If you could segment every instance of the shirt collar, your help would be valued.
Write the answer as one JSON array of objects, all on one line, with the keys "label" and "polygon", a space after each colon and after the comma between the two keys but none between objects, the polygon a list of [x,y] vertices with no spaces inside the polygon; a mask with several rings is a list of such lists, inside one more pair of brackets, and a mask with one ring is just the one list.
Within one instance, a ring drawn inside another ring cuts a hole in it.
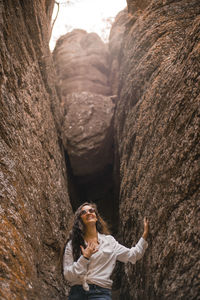
[{"label": "shirt collar", "polygon": [[98,241],[100,245],[103,241],[104,243],[104,235],[98,232]]}]

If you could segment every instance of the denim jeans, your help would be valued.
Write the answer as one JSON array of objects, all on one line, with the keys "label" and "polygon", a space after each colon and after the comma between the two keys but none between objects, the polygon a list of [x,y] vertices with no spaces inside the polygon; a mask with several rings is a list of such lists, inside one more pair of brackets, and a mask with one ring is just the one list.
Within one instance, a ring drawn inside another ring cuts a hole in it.
[{"label": "denim jeans", "polygon": [[89,291],[85,291],[81,285],[76,285],[71,287],[68,300],[107,300],[111,300],[111,290],[106,288],[103,288],[99,286],[93,284],[89,284]]}]

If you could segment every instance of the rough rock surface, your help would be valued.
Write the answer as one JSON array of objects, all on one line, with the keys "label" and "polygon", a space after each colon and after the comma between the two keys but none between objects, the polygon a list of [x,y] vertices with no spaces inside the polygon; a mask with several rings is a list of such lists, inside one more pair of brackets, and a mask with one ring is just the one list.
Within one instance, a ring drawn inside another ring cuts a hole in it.
[{"label": "rough rock surface", "polygon": [[67,224],[72,213],[67,191],[66,173],[61,144],[58,138],[57,124],[60,118],[58,101],[51,78],[54,74],[48,46],[49,25],[54,1],[8,1],[0,2],[0,88],[0,105],[1,109],[0,122],[0,209],[1,219],[0,252],[1,256],[0,267],[0,299],[18,299],[22,300],[41,299],[66,299],[65,287],[58,264],[59,252],[67,231]]},{"label": "rough rock surface", "polygon": [[109,76],[109,80],[111,88],[111,91],[112,95],[117,95],[118,91],[119,83],[119,76],[120,56],[123,39],[126,24],[131,18],[129,14],[128,16],[128,12],[127,9],[125,9],[119,13],[116,17],[109,36],[109,59],[110,65],[109,72],[110,70]]},{"label": "rough rock surface", "polygon": [[[200,178],[199,161],[200,143],[199,138],[200,128],[200,74],[200,9],[199,0],[164,0],[151,1],[153,3],[128,25],[123,45],[123,51],[119,101],[117,105],[114,126],[116,133],[116,149],[119,158],[120,172],[120,227],[121,241],[128,246],[136,242],[142,233],[142,224],[144,214],[149,217],[151,225],[151,235],[149,239],[149,247],[143,260],[134,266],[128,264],[125,268],[125,275],[122,279],[121,294],[120,299],[199,299],[199,243],[198,232],[199,186]],[[135,5],[137,1],[127,1],[131,4]]]},{"label": "rough rock surface", "polygon": [[[142,11],[141,12],[151,3],[151,0],[127,0],[128,13],[133,14],[134,14],[138,11]],[[163,4],[164,3],[167,1],[163,0]]]},{"label": "rough rock surface", "polygon": [[63,96],[73,92],[88,91],[97,94],[110,95],[110,88],[108,82],[108,50],[106,45],[102,41],[98,35],[94,33],[88,33],[84,30],[76,29],[60,38],[56,44],[53,55],[57,72],[57,82]]},{"label": "rough rock surface", "polygon": [[[142,232],[141,224],[144,215],[150,216],[151,234],[149,240],[149,248],[143,260],[134,266],[128,264],[125,268],[125,275],[121,276],[121,292],[120,299],[170,299],[199,299],[199,250],[197,205],[199,188],[199,147],[200,53],[200,11],[199,0],[155,0],[150,6],[148,1],[128,1],[128,12],[133,15],[126,25],[126,31],[121,59],[121,77],[119,87],[119,98],[115,118],[116,157],[119,158],[119,171],[116,159],[115,173],[120,172],[120,223],[119,232],[122,243],[128,246],[136,242]],[[49,24],[54,1],[8,1],[0,1],[0,75],[0,105],[1,109],[0,122],[0,197],[1,229],[0,244],[1,262],[0,299],[53,299],[66,299],[66,286],[62,279],[58,264],[59,249],[65,237],[71,212],[68,196],[62,143],[59,138],[60,119],[71,110],[64,105],[60,107],[52,78],[54,74],[48,48]],[[71,64],[64,75],[60,77],[60,83],[66,80],[69,89],[62,88],[64,97],[70,92],[78,92],[77,100],[85,87],[88,93],[111,94],[107,85],[107,50],[102,46],[100,41],[96,44],[97,38],[79,30],[81,39],[71,47],[72,56],[66,54],[67,60],[78,62],[78,53],[88,53],[92,62],[96,76],[94,81],[87,64],[83,64],[81,85],[73,71],[75,65]],[[103,174],[96,176],[97,188],[86,180],[88,197],[99,197],[99,177],[103,178]],[[114,213],[113,201],[104,205]],[[87,45],[93,55],[82,49]],[[84,178],[81,178],[82,190],[84,190]],[[74,76],[71,83],[66,76]],[[108,183],[112,170],[108,170]],[[108,185],[106,193],[113,189]],[[84,76],[89,76],[84,82]],[[105,56],[99,54],[103,51]]]},{"label": "rough rock surface", "polygon": [[107,165],[112,164],[113,153],[112,149],[113,143],[113,129],[112,124],[114,105],[110,97],[100,95],[87,92],[82,92],[78,93],[74,93],[70,94],[63,99],[62,105],[66,114],[63,118],[62,125],[62,138],[64,146],[69,156],[74,176],[83,176],[93,174],[103,170]]}]

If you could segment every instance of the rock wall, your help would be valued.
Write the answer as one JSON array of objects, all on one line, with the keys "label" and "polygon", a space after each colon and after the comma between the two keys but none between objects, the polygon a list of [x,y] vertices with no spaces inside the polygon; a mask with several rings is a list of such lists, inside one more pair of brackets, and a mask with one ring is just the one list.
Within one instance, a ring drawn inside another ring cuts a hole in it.
[{"label": "rock wall", "polygon": [[[142,12],[151,2],[151,0],[127,0],[127,4],[128,12],[129,13],[132,15],[134,15],[136,12],[141,11],[142,14]],[[163,2],[164,4],[165,0]]]},{"label": "rock wall", "polygon": [[108,43],[109,49],[109,61],[110,65],[109,70],[109,81],[112,95],[116,95],[117,97],[119,82],[119,76],[120,60],[121,50],[123,39],[125,28],[126,25],[131,18],[126,8],[117,15],[111,29],[109,37],[109,45]]},{"label": "rock wall", "polygon": [[0,225],[1,229],[0,244],[1,259],[0,266],[0,299],[42,299],[66,299],[66,286],[63,282],[58,264],[60,248],[67,233],[67,225],[72,212],[68,196],[62,143],[60,142],[58,128],[60,116],[58,101],[52,78],[54,74],[48,46],[49,34],[49,27],[54,1],[8,1],[0,1],[0,75],[0,105],[1,109],[0,126],[0,205],[1,220]]},{"label": "rock wall", "polygon": [[154,1],[147,7],[140,8],[140,13],[135,17],[132,8],[137,6],[137,1],[128,1],[128,9],[133,15],[132,20],[127,24],[123,43],[119,90],[119,99],[117,105],[114,124],[115,130],[115,148],[116,154],[119,158],[120,184],[120,228],[121,242],[129,246],[136,242],[142,233],[143,217],[148,216],[150,220],[150,228],[149,247],[143,260],[134,266],[128,264],[125,268],[125,275],[122,279],[120,299],[199,299],[199,284],[198,280],[199,268],[199,246],[197,217],[199,194],[199,151],[200,145],[199,141],[200,79],[199,73],[200,67],[200,10],[199,1],[195,0]]}]

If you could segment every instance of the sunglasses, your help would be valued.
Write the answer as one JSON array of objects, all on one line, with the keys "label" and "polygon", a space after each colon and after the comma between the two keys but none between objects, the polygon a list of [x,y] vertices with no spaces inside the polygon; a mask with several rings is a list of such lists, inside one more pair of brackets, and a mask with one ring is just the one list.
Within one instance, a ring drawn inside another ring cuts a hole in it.
[{"label": "sunglasses", "polygon": [[93,208],[89,208],[91,209],[83,210],[80,212],[80,216],[85,215],[89,212],[90,213],[95,213],[95,209]]}]

